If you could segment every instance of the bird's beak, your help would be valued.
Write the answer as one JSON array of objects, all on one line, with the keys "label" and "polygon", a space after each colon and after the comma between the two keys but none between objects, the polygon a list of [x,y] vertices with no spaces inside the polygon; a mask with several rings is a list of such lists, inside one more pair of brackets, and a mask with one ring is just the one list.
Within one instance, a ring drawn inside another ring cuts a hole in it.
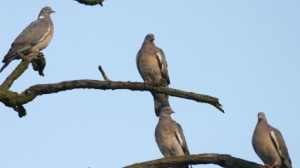
[{"label": "bird's beak", "polygon": [[171,111],[171,113],[175,113],[175,111]]},{"label": "bird's beak", "polygon": [[55,10],[51,10],[51,13],[56,13]]},{"label": "bird's beak", "polygon": [[260,114],[258,117],[259,121],[262,117]]}]

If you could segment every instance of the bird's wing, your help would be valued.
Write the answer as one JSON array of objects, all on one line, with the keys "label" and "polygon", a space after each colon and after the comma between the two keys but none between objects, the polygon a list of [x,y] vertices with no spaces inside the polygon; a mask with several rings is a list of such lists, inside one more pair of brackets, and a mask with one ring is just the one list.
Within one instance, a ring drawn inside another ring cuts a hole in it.
[{"label": "bird's wing", "polygon": [[165,55],[162,49],[158,48],[159,51],[158,52],[156,56],[158,61],[159,66],[162,76],[163,79],[166,79],[168,84],[170,84],[170,81],[168,71],[168,66]]},{"label": "bird's wing", "polygon": [[185,137],[183,133],[182,126],[181,128],[180,124],[177,123],[177,131],[175,132],[175,136],[176,138],[183,150],[184,154],[190,154],[188,149]]},{"label": "bird's wing", "polygon": [[24,29],[19,36],[15,39],[14,44],[20,45],[25,44],[23,45],[30,44],[35,44],[40,42],[45,39],[45,38],[50,32],[50,27],[49,23],[44,20],[43,20],[40,19],[33,22]]},{"label": "bird's wing", "polygon": [[276,149],[279,154],[286,164],[288,164],[287,166],[292,164],[291,159],[290,159],[286,145],[282,135],[279,130],[275,129],[277,128],[272,128],[272,130],[270,132],[270,136],[274,146],[275,146]]}]

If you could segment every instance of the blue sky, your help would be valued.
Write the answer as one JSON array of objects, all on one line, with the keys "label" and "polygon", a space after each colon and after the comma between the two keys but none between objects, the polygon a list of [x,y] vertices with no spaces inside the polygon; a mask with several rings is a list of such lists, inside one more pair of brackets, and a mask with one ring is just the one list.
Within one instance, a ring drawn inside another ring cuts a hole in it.
[{"label": "blue sky", "polygon": [[[171,83],[169,87],[218,97],[225,111],[225,115],[212,106],[180,98],[170,97],[170,104],[175,112],[172,116],[183,128],[191,154],[212,153],[229,154],[246,160],[262,163],[252,148],[251,139],[257,120],[257,112],[264,111],[271,125],[279,129],[284,136],[294,167],[299,167],[300,136],[299,132],[300,70],[299,48],[300,31],[300,1],[188,1],[160,1],[156,0],[146,1],[135,0],[129,1],[105,1],[103,6],[84,6],[71,0],[63,1],[51,1],[41,0],[35,2],[3,0],[0,7],[0,20],[1,26],[0,53],[4,56],[15,38],[28,24],[36,19],[41,8],[48,5],[57,11],[51,15],[55,28],[54,36],[50,45],[43,52],[48,62],[42,78],[30,67],[14,84],[10,89],[19,93],[31,86],[37,84],[55,83],[66,80],[87,79],[103,80],[97,66],[101,64],[110,79],[116,81],[142,81],[136,66],[135,57],[147,33],[152,33],[156,36],[155,44],[164,50],[168,62]],[[87,89],[81,89],[40,96],[33,101],[25,105],[28,115],[22,119],[18,118],[17,113],[0,103],[0,130],[2,137],[0,141],[0,165],[6,168],[54,168],[82,168],[119,167],[163,157],[154,140],[154,132],[158,119],[154,114],[153,99],[150,93],[145,92],[122,90],[107,91]],[[17,60],[11,63],[0,75],[0,80],[3,81],[21,61]],[[219,167],[214,165],[205,165],[209,168]]]}]

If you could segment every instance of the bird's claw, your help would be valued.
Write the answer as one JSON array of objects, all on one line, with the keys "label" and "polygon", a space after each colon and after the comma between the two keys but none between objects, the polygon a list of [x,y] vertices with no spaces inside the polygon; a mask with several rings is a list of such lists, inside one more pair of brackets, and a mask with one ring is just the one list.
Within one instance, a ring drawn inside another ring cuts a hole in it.
[{"label": "bird's claw", "polygon": [[160,78],[156,80],[155,81],[155,85],[156,83],[159,87],[160,81],[163,79]]},{"label": "bird's claw", "polygon": [[277,163],[275,162],[274,164],[269,167],[272,168],[276,167]]},{"label": "bird's claw", "polygon": [[145,80],[143,83],[143,85],[146,85],[147,89],[150,84],[149,80]]},{"label": "bird's claw", "polygon": [[277,164],[276,161],[274,164],[270,166],[269,164],[262,165],[261,168],[267,168],[265,167],[270,168],[275,168]]}]

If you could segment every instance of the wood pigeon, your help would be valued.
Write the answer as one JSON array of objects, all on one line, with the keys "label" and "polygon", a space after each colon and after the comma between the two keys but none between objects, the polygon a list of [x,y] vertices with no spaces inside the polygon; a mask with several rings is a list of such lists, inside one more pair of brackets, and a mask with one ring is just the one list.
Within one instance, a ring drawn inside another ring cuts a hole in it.
[{"label": "wood pigeon", "polygon": [[[161,152],[164,156],[165,157],[172,157],[177,156],[188,155],[190,154],[188,148],[183,131],[181,127],[177,122],[172,119],[170,115],[175,112],[168,106],[164,106],[161,110],[158,124],[157,125],[155,131],[155,136],[156,142]],[[188,165],[184,165],[186,166],[182,166],[179,168],[188,168]]]},{"label": "wood pigeon", "polygon": [[15,59],[19,59],[16,53],[17,52],[19,52],[26,55],[33,51],[40,51],[47,47],[48,45],[51,41],[53,34],[54,29],[52,21],[50,17],[51,13],[55,12],[51,7],[47,6],[43,8],[40,12],[37,20],[33,22],[24,29],[14,41],[11,45],[11,47],[8,52],[4,57],[3,61],[1,62],[5,63],[0,70],[1,73],[8,65],[11,61]]},{"label": "wood pigeon", "polygon": [[266,165],[268,165],[272,167],[280,166],[280,168],[292,168],[291,164],[292,164],[291,160],[288,153],[288,149],[287,148],[284,140],[280,132],[280,131],[273,127],[268,124],[267,121],[265,114],[263,112],[259,112],[258,115],[258,121],[252,137],[252,144],[254,149],[256,153],[264,163]]},{"label": "wood pigeon", "polygon": [[[137,54],[136,57],[136,62],[138,70],[140,74],[144,81],[144,83],[147,87],[151,83],[159,83],[160,80],[165,80],[166,85],[165,85],[167,88],[170,83],[170,81],[168,73],[168,66],[163,50],[159,48],[155,45],[153,41],[155,39],[153,34],[148,34],[145,38],[141,48]],[[166,106],[170,106],[168,99],[168,95],[164,94],[157,93],[151,92],[153,96],[154,100],[154,105],[156,116],[159,116],[159,113],[162,107]]]}]

